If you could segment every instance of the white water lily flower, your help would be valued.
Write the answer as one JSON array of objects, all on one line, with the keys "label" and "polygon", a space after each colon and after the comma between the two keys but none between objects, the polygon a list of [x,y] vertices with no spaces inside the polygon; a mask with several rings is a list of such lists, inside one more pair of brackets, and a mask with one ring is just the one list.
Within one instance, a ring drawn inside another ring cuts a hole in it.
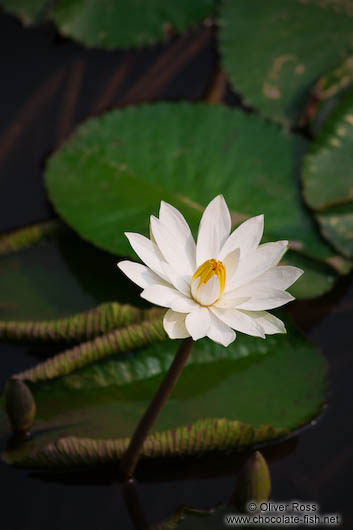
[{"label": "white water lily flower", "polygon": [[286,290],[304,271],[292,266],[277,266],[288,247],[288,241],[281,241],[259,245],[263,232],[264,219],[262,215],[248,219],[231,233],[231,216],[223,196],[219,195],[209,203],[202,216],[196,244],[186,220],[178,210],[165,202],[161,202],[159,218],[150,216],[151,240],[137,233],[126,233],[132,248],[146,265],[123,260],[117,265],[129,278],[143,289],[141,296],[153,304],[169,308],[165,315],[163,323],[168,336],[173,339],[191,337],[196,340],[206,336],[217,343],[227,346],[237,337],[234,330],[265,339],[265,334],[285,333],[285,327],[281,320],[266,311],[281,306],[294,299]]}]

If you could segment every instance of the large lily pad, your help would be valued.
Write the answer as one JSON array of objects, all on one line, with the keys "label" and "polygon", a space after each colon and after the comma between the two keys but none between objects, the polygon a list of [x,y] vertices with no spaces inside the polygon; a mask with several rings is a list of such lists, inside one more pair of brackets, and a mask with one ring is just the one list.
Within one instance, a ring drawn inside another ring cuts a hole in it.
[{"label": "large lily pad", "polygon": [[[240,334],[231,346],[224,348],[207,340],[197,342],[187,365],[171,397],[165,407],[143,452],[147,456],[175,455],[182,453],[198,453],[213,449],[222,449],[252,444],[282,436],[311,419],[320,411],[325,399],[326,385],[326,362],[314,346],[290,326],[288,335],[272,336],[262,340]],[[47,382],[31,385],[38,411],[34,437],[23,449],[5,454],[7,461],[27,465],[61,466],[96,463],[117,458],[124,451],[135,426],[154,394],[178,346],[177,341],[166,341],[87,367],[62,378]]]},{"label": "large lily pad", "polygon": [[341,61],[344,56],[352,52],[353,4],[348,0],[265,0],[223,0],[220,17],[220,46],[224,67],[229,75],[235,90],[243,95],[245,102],[257,108],[266,116],[286,124],[290,124],[296,122],[306,102],[309,90],[320,76]]},{"label": "large lily pad", "polygon": [[323,234],[339,252],[348,257],[353,258],[353,90],[349,90],[323,127],[317,138],[313,143],[304,161],[302,176],[304,187],[304,196],[309,206],[315,210]]},{"label": "large lily pad", "polygon": [[112,256],[97,249],[78,238],[74,233],[69,231],[51,240],[44,241],[37,245],[12,254],[0,256],[0,320],[19,321],[27,320],[54,319],[70,315],[96,307],[100,303],[117,300],[126,303],[141,304],[138,292],[131,284],[127,284],[126,279],[116,266],[116,259]]},{"label": "large lily pad", "polygon": [[10,12],[20,16],[24,23],[35,23],[41,18],[47,17],[55,22],[60,32],[90,47],[121,48],[137,47],[150,45],[162,40],[172,31],[180,33],[201,22],[212,14],[215,6],[214,0],[150,0],[146,2],[142,0],[99,0],[61,0],[57,2],[42,0],[1,0],[1,5]]},{"label": "large lily pad", "polygon": [[[335,253],[320,237],[310,215],[302,205],[296,172],[304,145],[302,138],[287,132],[252,115],[220,106],[214,107],[204,104],[162,104],[164,103],[118,110],[85,123],[60,151],[50,158],[46,172],[46,183],[50,197],[60,215],[84,238],[113,253],[134,256],[123,231],[134,231],[147,234],[149,215],[157,212],[162,199],[174,205],[183,212],[195,233],[204,207],[217,193],[223,193],[232,212],[235,224],[253,215],[265,213],[265,240],[290,239],[295,252],[334,265]],[[295,285],[305,297],[305,285],[310,296],[321,294],[332,286],[335,276],[332,268],[328,267],[319,274],[318,282],[306,284],[305,274]],[[309,260],[306,265],[314,276]],[[289,263],[292,259],[290,253],[286,258]]]}]

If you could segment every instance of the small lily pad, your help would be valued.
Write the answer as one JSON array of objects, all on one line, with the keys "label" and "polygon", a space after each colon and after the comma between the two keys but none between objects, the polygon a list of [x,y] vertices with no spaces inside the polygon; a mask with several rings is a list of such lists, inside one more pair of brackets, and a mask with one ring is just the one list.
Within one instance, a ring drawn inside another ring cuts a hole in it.
[{"label": "small lily pad", "polygon": [[[288,334],[271,336],[264,340],[239,334],[235,342],[226,349],[207,340],[197,341],[187,366],[145,445],[144,456],[156,456],[200,453],[210,450],[250,445],[283,436],[316,416],[324,404],[326,392],[326,362],[317,349],[290,325]],[[34,438],[20,450],[6,453],[4,458],[9,462],[24,465],[53,466],[86,465],[118,458],[125,449],[132,432],[155,392],[178,347],[178,341],[166,341],[87,367],[62,378],[48,382],[29,384],[37,405],[37,418],[34,428]]]},{"label": "small lily pad", "polygon": [[19,16],[25,24],[36,23],[41,17],[54,21],[61,33],[89,47],[100,47],[108,49],[148,46],[163,40],[171,33],[181,33],[211,16],[215,8],[215,0],[151,0],[147,2],[140,0],[98,0],[61,0],[57,2],[42,0],[1,0],[1,4],[6,10]]},{"label": "small lily pad", "polygon": [[345,95],[330,117],[326,122],[317,138],[313,143],[304,161],[302,174],[304,197],[308,204],[315,212],[323,234],[340,253],[349,258],[353,258],[353,90],[350,89]]},{"label": "small lily pad", "polygon": [[220,15],[220,28],[219,37],[221,54],[224,67],[229,76],[235,91],[242,95],[246,103],[258,109],[264,116],[288,125],[296,123],[305,105],[310,88],[314,85],[318,78],[352,52],[353,10],[352,2],[345,0],[325,1],[317,0],[253,0],[223,0]]},{"label": "small lily pad", "polygon": [[[61,217],[84,238],[102,248],[119,255],[135,256],[123,232],[130,231],[147,234],[149,214],[157,214],[160,201],[164,200],[181,209],[195,234],[204,207],[219,193],[223,193],[231,210],[234,226],[252,215],[265,214],[265,240],[289,239],[292,251],[331,266],[336,255],[320,236],[308,212],[303,206],[297,179],[297,170],[301,155],[306,145],[303,139],[255,116],[221,106],[182,103],[176,104],[162,103],[118,110],[88,121],[80,127],[63,148],[50,158],[46,171],[46,183],[50,198]],[[320,287],[315,291],[315,281],[306,287],[312,296],[320,294],[330,289],[336,276],[332,268],[319,278]],[[291,262],[291,254],[285,258]],[[303,274],[302,287],[306,281]]]}]

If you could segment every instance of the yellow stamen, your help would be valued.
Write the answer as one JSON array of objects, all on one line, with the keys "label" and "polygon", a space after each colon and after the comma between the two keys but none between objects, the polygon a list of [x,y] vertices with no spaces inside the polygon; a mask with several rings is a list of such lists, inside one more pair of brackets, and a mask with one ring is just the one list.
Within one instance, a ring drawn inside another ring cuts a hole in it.
[{"label": "yellow stamen", "polygon": [[206,284],[214,275],[217,275],[220,287],[219,297],[221,296],[224,290],[226,277],[226,273],[225,268],[222,262],[215,259],[209,259],[199,266],[192,278],[192,282],[199,278],[200,280],[196,290],[198,290],[202,284]]}]

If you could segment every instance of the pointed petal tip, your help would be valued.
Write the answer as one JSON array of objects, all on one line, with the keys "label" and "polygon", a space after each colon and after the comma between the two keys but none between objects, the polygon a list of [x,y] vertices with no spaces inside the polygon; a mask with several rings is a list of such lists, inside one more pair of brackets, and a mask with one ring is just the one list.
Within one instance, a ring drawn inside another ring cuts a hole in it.
[{"label": "pointed petal tip", "polygon": [[224,347],[227,347],[234,342],[236,338],[236,334],[234,332],[234,337],[228,340],[224,340],[223,342],[219,342],[214,340],[217,344],[219,344]]},{"label": "pointed petal tip", "polygon": [[129,260],[121,260],[115,264],[117,265],[116,266],[121,270],[124,272],[125,265],[126,265],[130,263],[134,263],[133,264],[137,262],[133,262]]},{"label": "pointed petal tip", "polygon": [[139,236],[140,234],[132,232],[124,232],[124,234],[127,238],[129,241],[130,243],[130,238],[132,237]]},{"label": "pointed petal tip", "polygon": [[226,205],[228,209],[228,207],[223,194],[219,194],[213,198],[208,204],[207,207],[208,207],[217,203],[221,204],[222,203]]}]

